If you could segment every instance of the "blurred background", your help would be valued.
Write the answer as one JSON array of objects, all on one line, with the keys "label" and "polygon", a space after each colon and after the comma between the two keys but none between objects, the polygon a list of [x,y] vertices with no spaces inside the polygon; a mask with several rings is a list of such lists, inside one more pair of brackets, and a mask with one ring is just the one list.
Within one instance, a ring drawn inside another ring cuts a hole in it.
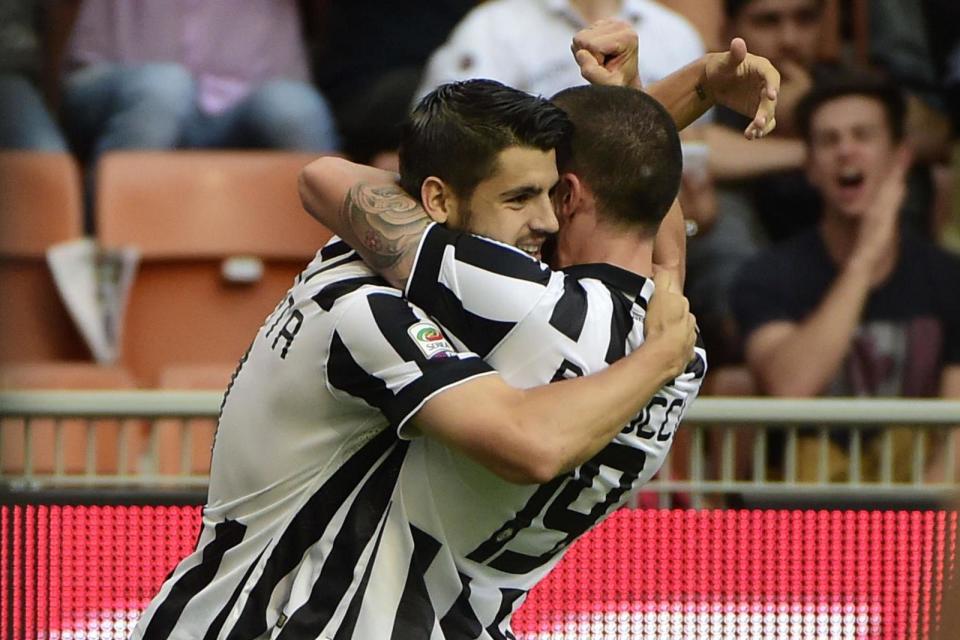
[{"label": "blurred background", "polygon": [[[717,107],[683,133],[685,167],[681,195],[688,235],[687,293],[705,338],[711,364],[702,396],[688,414],[667,463],[640,499],[582,540],[516,616],[516,633],[525,638],[959,638],[960,622],[938,621],[960,601],[949,589],[955,574],[960,401],[960,5],[956,0],[365,0],[0,0],[0,552],[0,638],[124,638],[163,577],[194,544],[220,398],[252,335],[329,233],[301,211],[296,189],[297,171],[318,154],[335,154],[396,171],[400,127],[415,100],[445,81],[486,76],[545,97],[582,81],[568,49],[574,33],[597,19],[616,16],[633,24],[639,34],[641,78],[647,85],[739,36],[783,74],[776,132],[764,141],[744,140],[745,118]],[[891,188],[891,165],[909,162],[901,190]],[[866,288],[851,285],[851,270],[865,266],[873,276]]]}]

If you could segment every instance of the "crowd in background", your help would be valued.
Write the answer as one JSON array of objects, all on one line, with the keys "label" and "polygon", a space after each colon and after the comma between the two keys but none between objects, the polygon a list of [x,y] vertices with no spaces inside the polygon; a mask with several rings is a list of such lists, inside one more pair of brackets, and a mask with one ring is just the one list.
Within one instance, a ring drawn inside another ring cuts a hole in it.
[{"label": "crowd in background", "polygon": [[[569,50],[572,34],[599,18],[620,17],[638,30],[641,80],[652,83],[710,50],[723,50],[732,35],[744,37],[751,52],[770,58],[782,75],[775,135],[757,142],[743,139],[744,118],[718,108],[684,133],[685,170],[681,195],[689,235],[687,292],[704,334],[715,372],[730,364],[741,374],[713,376],[712,392],[730,394],[960,397],[960,265],[956,252],[955,133],[960,118],[960,5],[953,0],[661,0],[406,0],[402,2],[309,0],[0,0],[0,148],[72,152],[86,168],[88,193],[100,154],[119,149],[263,148],[342,153],[358,161],[396,170],[400,126],[414,101],[442,82],[484,76],[543,96],[582,82]],[[897,163],[910,164],[899,178]]]}]

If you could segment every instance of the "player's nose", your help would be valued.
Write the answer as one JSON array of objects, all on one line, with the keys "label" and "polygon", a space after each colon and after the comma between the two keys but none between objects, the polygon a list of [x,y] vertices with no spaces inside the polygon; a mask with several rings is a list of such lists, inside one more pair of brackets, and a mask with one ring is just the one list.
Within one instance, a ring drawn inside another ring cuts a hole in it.
[{"label": "player's nose", "polygon": [[552,200],[548,197],[538,206],[536,215],[531,220],[529,225],[531,229],[542,233],[551,234],[558,232],[559,226],[553,205]]}]

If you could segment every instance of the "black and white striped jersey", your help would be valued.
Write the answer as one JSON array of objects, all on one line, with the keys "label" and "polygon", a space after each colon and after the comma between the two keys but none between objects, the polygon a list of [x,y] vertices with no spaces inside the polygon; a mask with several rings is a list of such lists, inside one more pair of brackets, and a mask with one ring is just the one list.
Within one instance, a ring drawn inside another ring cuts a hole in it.
[{"label": "black and white striped jersey", "polygon": [[[706,368],[706,352],[699,346],[688,370],[662,389],[604,450],[582,466],[543,485],[519,485],[508,483],[465,456],[427,437],[411,442],[400,480],[404,495],[419,498],[407,501],[407,515],[419,529],[436,535],[466,584],[457,607],[460,626],[485,632],[452,637],[510,638],[509,618],[531,588],[548,573],[571,543],[634,495],[662,465],[686,409],[698,393]],[[434,318],[458,347],[477,352],[512,385],[525,388],[598,371],[643,343],[643,321],[653,289],[653,281],[611,265],[594,264],[553,271],[512,247],[433,225],[423,237],[405,295]]]},{"label": "black and white striped jersey", "polygon": [[[428,317],[373,274],[343,242],[334,239],[317,255],[266,320],[240,364],[224,396],[213,452],[208,500],[196,549],[175,568],[138,622],[133,639],[370,638],[408,638],[407,630],[435,622],[423,619],[424,573],[437,549],[433,538],[412,527],[398,490],[398,476],[410,444],[396,433],[424,402],[444,389],[493,371],[476,354],[457,352]],[[455,570],[450,570],[450,604],[459,594],[462,582]]]}]

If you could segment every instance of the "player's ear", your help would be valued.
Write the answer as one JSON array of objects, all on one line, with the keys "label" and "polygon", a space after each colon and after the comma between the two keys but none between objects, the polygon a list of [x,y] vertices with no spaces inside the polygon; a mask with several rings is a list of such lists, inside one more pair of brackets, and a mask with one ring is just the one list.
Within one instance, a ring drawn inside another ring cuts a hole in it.
[{"label": "player's ear", "polygon": [[567,220],[577,212],[582,204],[583,196],[583,184],[575,174],[567,172],[560,175],[555,197],[555,207],[558,220]]},{"label": "player's ear", "polygon": [[420,195],[422,206],[431,219],[441,224],[447,221],[452,210],[456,205],[452,192],[442,180],[431,175],[422,182]]}]

